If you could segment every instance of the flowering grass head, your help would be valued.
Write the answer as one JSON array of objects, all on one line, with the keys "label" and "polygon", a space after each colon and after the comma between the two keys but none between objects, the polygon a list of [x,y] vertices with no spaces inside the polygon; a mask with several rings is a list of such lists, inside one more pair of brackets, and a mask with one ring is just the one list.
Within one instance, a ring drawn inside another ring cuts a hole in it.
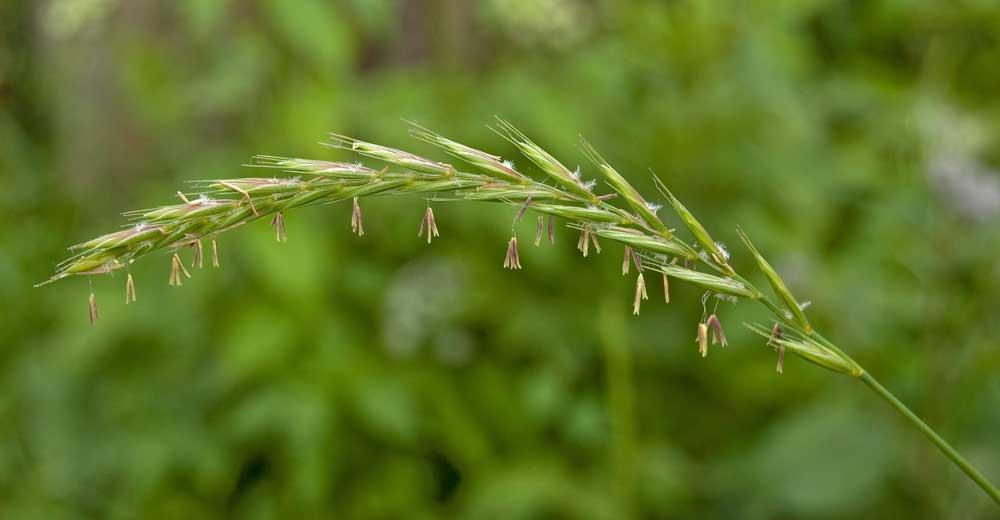
[{"label": "flowering grass head", "polygon": [[[529,212],[537,214],[535,246],[546,236],[555,243],[554,221],[560,219],[579,232],[577,247],[584,257],[602,251],[601,239],[623,246],[623,274],[636,269],[636,283],[631,313],[639,314],[642,301],[648,300],[646,273],[662,274],[665,303],[670,301],[670,279],[693,284],[718,300],[756,302],[769,312],[772,325],[747,324],[765,345],[778,350],[777,372],[783,372],[785,351],[827,370],[860,379],[899,411],[1000,504],[1000,492],[952,448],[841,349],[814,330],[798,300],[742,228],[737,232],[776,297],[772,298],[732,267],[729,253],[657,176],[653,177],[659,191],[694,241],[685,241],[658,216],[659,204],[646,198],[585,139],[580,146],[612,191],[601,194],[595,181],[586,181],[580,168],[571,170],[508,122],[498,118],[495,130],[546,176],[542,181],[531,177],[500,156],[473,148],[414,125],[410,133],[462,162],[456,165],[419,156],[413,153],[332,133],[328,145],[385,163],[380,169],[354,163],[256,155],[248,166],[273,172],[275,177],[249,177],[195,181],[196,194],[177,192],[180,203],[126,213],[133,222],[122,229],[70,247],[71,256],[59,264],[54,275],[39,286],[77,275],[93,276],[110,273],[156,252],[170,255],[168,285],[178,286],[191,275],[180,258],[181,250],[192,249],[192,267],[203,267],[202,239],[211,239],[212,266],[219,267],[217,242],[222,234],[268,216],[278,242],[287,241],[285,214],[300,208],[351,200],[351,231],[364,237],[359,199],[367,197],[418,194],[429,200],[416,235],[429,243],[440,234],[430,202],[449,200],[488,202],[510,205],[514,224]],[[729,344],[720,319],[715,310],[697,322],[696,342],[701,357],[707,356],[710,344]],[[503,267],[512,270],[523,269],[516,233],[508,240]],[[90,323],[98,321],[96,297],[91,290],[88,301]],[[135,282],[130,273],[126,279],[126,302],[135,301]]]}]

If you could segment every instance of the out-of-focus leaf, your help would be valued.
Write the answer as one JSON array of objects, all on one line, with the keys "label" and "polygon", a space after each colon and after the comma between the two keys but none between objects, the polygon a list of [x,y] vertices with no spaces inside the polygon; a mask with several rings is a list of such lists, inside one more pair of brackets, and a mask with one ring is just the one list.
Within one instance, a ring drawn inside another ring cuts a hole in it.
[{"label": "out-of-focus leaf", "polygon": [[353,54],[353,46],[343,17],[338,15],[334,4],[316,0],[307,0],[292,2],[277,0],[259,0],[259,4],[283,41],[291,46],[299,55],[311,61],[313,66],[321,73],[332,77],[349,63],[349,59]]},{"label": "out-of-focus leaf", "polygon": [[865,411],[843,399],[830,397],[821,399],[787,417],[779,419],[751,448],[742,473],[748,483],[753,483],[750,500],[768,503],[794,516],[848,515],[862,511],[881,493],[888,480],[889,468],[896,455],[894,438],[898,431],[892,423]]}]

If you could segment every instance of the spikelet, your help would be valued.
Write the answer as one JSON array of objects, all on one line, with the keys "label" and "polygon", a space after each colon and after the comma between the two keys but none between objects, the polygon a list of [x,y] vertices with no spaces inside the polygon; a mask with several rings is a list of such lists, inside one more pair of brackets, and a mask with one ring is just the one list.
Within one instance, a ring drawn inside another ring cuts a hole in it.
[{"label": "spikelet", "polygon": [[760,270],[764,274],[772,288],[782,301],[792,316],[806,334],[811,334],[812,328],[803,311],[805,306],[799,303],[791,293],[784,282],[766,259],[762,255],[743,230],[740,228],[737,229],[741,239],[752,255],[757,263]]}]

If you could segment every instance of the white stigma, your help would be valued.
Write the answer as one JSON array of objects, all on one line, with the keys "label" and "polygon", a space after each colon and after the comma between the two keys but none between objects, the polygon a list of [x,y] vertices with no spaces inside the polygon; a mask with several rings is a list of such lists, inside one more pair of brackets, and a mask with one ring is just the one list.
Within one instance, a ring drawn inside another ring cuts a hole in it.
[{"label": "white stigma", "polygon": [[724,244],[720,242],[716,242],[716,245],[722,254],[724,258],[724,260],[728,261],[730,257],[730,255],[725,245]]}]

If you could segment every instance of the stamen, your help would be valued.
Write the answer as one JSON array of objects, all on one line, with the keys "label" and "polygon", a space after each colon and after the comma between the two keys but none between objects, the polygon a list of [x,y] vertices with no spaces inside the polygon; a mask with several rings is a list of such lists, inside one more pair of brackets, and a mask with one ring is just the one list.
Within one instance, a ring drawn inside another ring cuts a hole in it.
[{"label": "stamen", "polygon": [[513,236],[509,242],[503,266],[506,268],[514,270],[520,270],[522,267],[519,261],[519,257],[516,236]]},{"label": "stamen", "polygon": [[276,213],[271,222],[271,223],[275,230],[276,236],[276,241],[281,242],[287,242],[287,238],[284,219],[281,212]]},{"label": "stamen", "polygon": [[554,223],[553,218],[550,214],[547,219],[548,229],[548,238],[551,244],[555,244],[554,231]]},{"label": "stamen", "polygon": [[772,328],[771,335],[768,339],[767,345],[777,349],[779,345],[776,340],[781,339],[783,335],[783,331],[781,325],[776,323]]},{"label": "stamen", "polygon": [[219,261],[217,246],[217,240],[213,237],[211,241],[212,245],[212,264],[214,268],[218,268],[220,266]]},{"label": "stamen", "polygon": [[544,225],[543,222],[544,218],[541,214],[537,218],[536,232],[534,242],[534,246],[538,247],[542,239],[543,233],[543,229]]},{"label": "stamen", "polygon": [[643,274],[640,272],[637,278],[633,309],[633,315],[638,315],[640,311],[641,300],[648,300]]},{"label": "stamen", "polygon": [[595,249],[598,254],[602,253],[601,252],[601,248],[600,245],[596,236],[596,234],[592,233],[588,233],[589,236],[593,243]]},{"label": "stamen", "polygon": [[669,283],[667,274],[663,272],[662,276],[663,280],[663,284],[665,303],[670,303]]},{"label": "stamen", "polygon": [[767,344],[778,350],[778,359],[776,367],[776,373],[783,374],[783,364],[785,351],[785,347],[775,340],[781,339],[783,334],[782,327],[776,323],[772,329],[770,338],[768,340]]},{"label": "stamen", "polygon": [[136,301],[136,296],[133,275],[130,273],[128,273],[126,283],[126,292],[125,303],[128,304]]},{"label": "stamen", "polygon": [[638,254],[634,249],[630,249],[632,260],[636,268],[640,273],[643,271],[642,266],[641,260]]},{"label": "stamen", "polygon": [[532,197],[530,194],[525,201],[519,209],[515,217],[514,222],[515,224],[520,221],[532,201]]},{"label": "stamen", "polygon": [[351,223],[352,232],[355,233],[360,237],[364,235],[361,210],[358,202],[358,198],[356,195],[353,199],[353,205]]},{"label": "stamen", "polygon": [[192,268],[196,267],[201,268],[203,267],[203,251],[202,244],[200,238],[191,245],[194,249],[194,253],[192,261]]},{"label": "stamen", "polygon": [[699,351],[702,357],[706,357],[708,352],[708,329],[706,323],[703,322],[698,324],[698,334],[696,340],[699,346]]},{"label": "stamen", "polygon": [[242,194],[245,199],[247,200],[252,211],[255,216],[260,216],[253,202],[253,199],[247,191],[232,184],[227,181],[220,181],[219,184],[237,192]]},{"label": "stamen", "polygon": [[418,237],[422,236],[426,229],[427,235],[427,243],[430,244],[433,237],[439,236],[438,228],[437,228],[432,208],[428,206],[422,219],[418,233]]},{"label": "stamen", "polygon": [[721,325],[721,322],[715,313],[711,314],[706,322],[706,325],[711,328],[712,336],[712,343],[713,345],[720,342],[723,347],[727,346],[727,340]]},{"label": "stamen", "polygon": [[94,326],[99,316],[99,314],[95,296],[92,290],[89,295],[88,301],[89,307],[89,320],[91,325]]},{"label": "stamen", "polygon": [[624,249],[624,256],[622,266],[622,274],[623,276],[628,274],[632,254],[632,250],[631,246],[626,245]]},{"label": "stamen", "polygon": [[168,285],[173,286],[182,286],[182,281],[180,276],[182,272],[187,278],[191,278],[191,276],[184,266],[180,259],[179,255],[175,252],[172,257],[171,262],[171,271]]}]

